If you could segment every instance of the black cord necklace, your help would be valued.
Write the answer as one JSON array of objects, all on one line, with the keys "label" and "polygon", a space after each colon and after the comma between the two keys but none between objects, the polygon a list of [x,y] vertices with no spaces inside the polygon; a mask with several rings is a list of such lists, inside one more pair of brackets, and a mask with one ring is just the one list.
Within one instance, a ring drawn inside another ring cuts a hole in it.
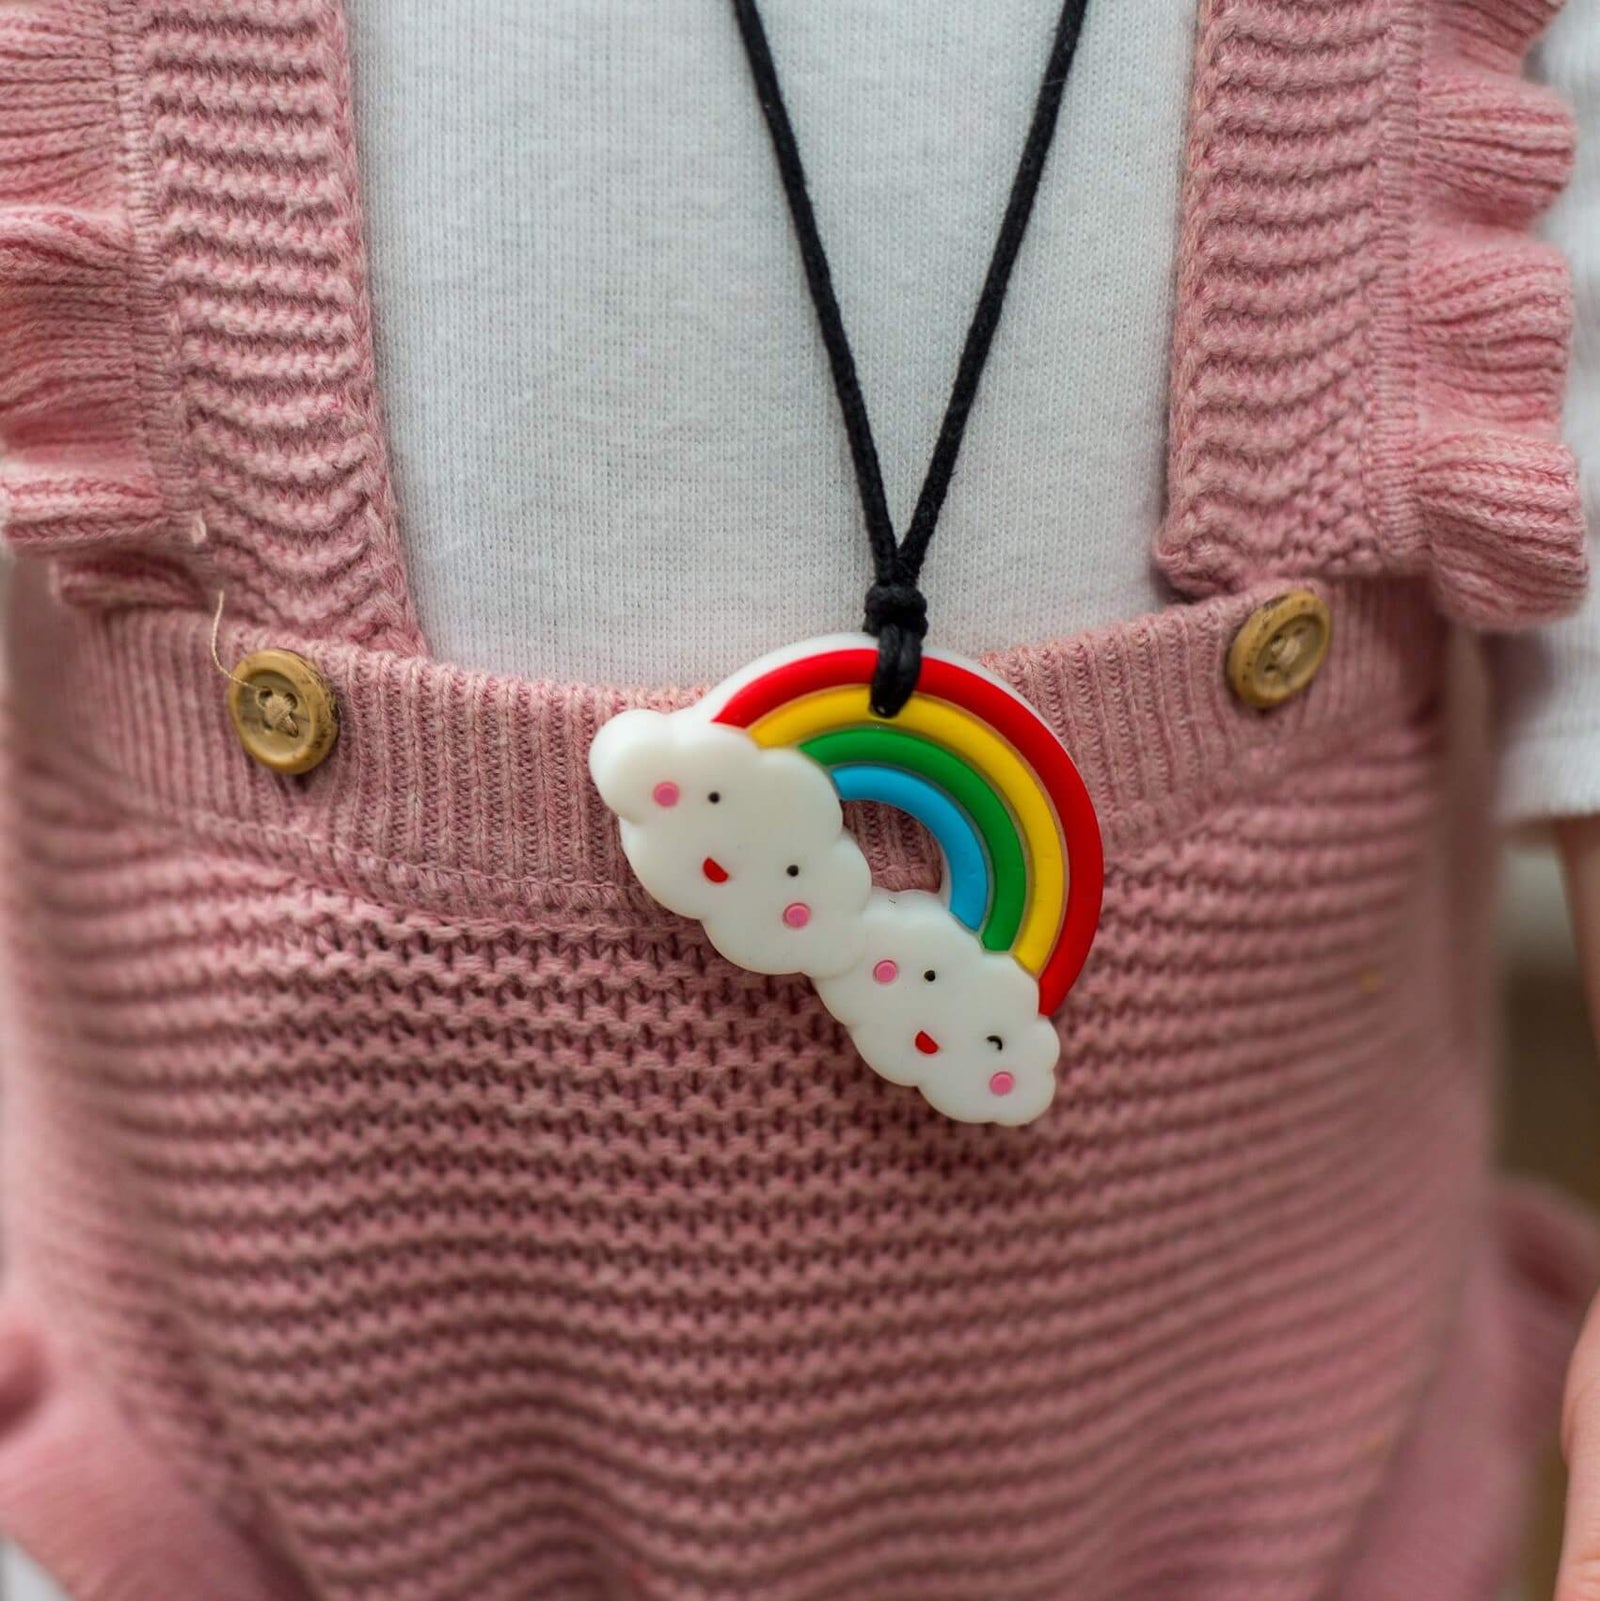
[{"label": "black cord necklace", "polygon": [[[621,845],[640,883],[663,905],[698,922],[721,955],[752,972],[807,974],[870,1068],[897,1086],[915,1086],[933,1108],[959,1121],[1019,1125],[1043,1115],[1053,1098],[1060,1039],[1050,1021],[1082,969],[1099,922],[1104,854],[1092,799],[1059,735],[1026,698],[978,664],[924,645],[927,607],[917,581],[941,509],[1048,151],[1087,0],[1066,0],[1010,197],[923,486],[903,541],[892,529],[872,431],[755,0],[732,0],[789,202],[851,447],[876,573],[865,604],[868,633],[831,634],[778,647],[673,713],[634,707],[608,720],[590,744],[589,768],[600,797],[619,819]],[[890,806],[913,819],[936,841],[943,866],[941,892],[878,889],[842,801]]]},{"label": "black cord necklace", "polygon": [[971,321],[935,446],[904,539],[897,540],[889,512],[875,440],[807,188],[802,160],[756,0],[731,0],[772,142],[845,424],[876,575],[866,597],[864,628],[878,639],[878,658],[871,688],[872,710],[882,717],[896,717],[915,690],[920,674],[928,611],[918,580],[947,491],[1055,130],[1061,99],[1078,43],[1088,0],[1064,0],[1034,111],[985,280]]}]

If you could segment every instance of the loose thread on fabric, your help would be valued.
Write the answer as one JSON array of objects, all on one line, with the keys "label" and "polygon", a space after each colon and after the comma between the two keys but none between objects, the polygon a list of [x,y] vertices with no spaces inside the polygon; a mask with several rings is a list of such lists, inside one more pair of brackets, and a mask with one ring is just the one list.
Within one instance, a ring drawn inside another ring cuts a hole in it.
[{"label": "loose thread on fabric", "polygon": [[231,683],[246,688],[250,687],[249,682],[224,666],[220,658],[219,642],[220,628],[224,610],[226,594],[225,589],[218,591],[217,600],[210,635],[210,649],[211,657],[217,672]]}]

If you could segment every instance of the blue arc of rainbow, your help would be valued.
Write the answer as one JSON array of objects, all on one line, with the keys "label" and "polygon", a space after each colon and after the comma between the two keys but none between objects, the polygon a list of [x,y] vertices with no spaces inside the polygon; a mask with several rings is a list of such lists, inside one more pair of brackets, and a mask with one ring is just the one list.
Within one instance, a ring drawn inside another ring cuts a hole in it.
[{"label": "blue arc of rainbow", "polygon": [[990,950],[1007,951],[1038,979],[1041,1013],[1054,1013],[1081,971],[1099,922],[1103,880],[1103,848],[1093,804],[1071,757],[1034,708],[995,679],[956,660],[928,653],[916,692],[895,719],[880,718],[871,710],[868,694],[877,655],[872,647],[843,645],[785,660],[735,689],[712,720],[743,729],[763,747],[794,746],[827,768],[842,799],[876,801],[904,810],[930,831],[946,858],[950,912]]}]

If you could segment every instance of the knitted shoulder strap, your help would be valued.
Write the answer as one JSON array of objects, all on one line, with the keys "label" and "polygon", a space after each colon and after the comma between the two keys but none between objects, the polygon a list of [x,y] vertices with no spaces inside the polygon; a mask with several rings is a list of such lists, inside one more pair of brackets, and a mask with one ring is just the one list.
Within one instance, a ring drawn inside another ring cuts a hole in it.
[{"label": "knitted shoulder strap", "polygon": [[376,396],[350,120],[346,42],[338,0],[301,0],[292,7],[204,8],[147,0],[44,0],[0,14],[0,521],[18,555],[56,559],[65,596],[95,606],[172,605],[208,609],[223,588],[232,619],[261,622],[289,637],[337,639],[414,653],[422,647],[401,566]]},{"label": "knitted shoulder strap", "polygon": [[1239,587],[1262,575],[1423,576],[1447,614],[1490,629],[1551,619],[1577,603],[1586,572],[1575,463],[1557,433],[1571,312],[1566,270],[1557,252],[1524,234],[1565,181],[1574,149],[1571,116],[1555,96],[1520,80],[1524,51],[1557,6],[1553,0],[1352,0],[1308,9],[1297,0],[1202,0],[1174,337],[1168,515],[1156,557],[1179,588],[1195,595]]}]

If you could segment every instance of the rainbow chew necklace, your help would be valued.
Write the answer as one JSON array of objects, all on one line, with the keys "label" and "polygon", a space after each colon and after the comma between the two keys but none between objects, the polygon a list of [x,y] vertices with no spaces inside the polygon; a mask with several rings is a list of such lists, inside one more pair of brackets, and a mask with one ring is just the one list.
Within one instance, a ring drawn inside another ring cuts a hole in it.
[{"label": "rainbow chew necklace", "polygon": [[[1051,1019],[1081,970],[1098,924],[1104,862],[1097,819],[1082,780],[1062,744],[1031,704],[978,664],[923,646],[927,608],[918,584],[1050,145],[1088,0],[1065,0],[1021,160],[930,465],[904,541],[894,535],[873,437],[767,40],[754,0],[731,0],[783,181],[845,421],[875,564],[863,633],[818,638],[771,653],[678,713],[627,710],[603,726],[590,749],[590,771],[604,802],[619,817],[622,846],[641,884],[666,908],[700,921],[713,946],[733,963],[763,974],[806,974],[869,1066],[892,1083],[916,1087],[936,1110],[962,1122],[1024,1124],[1043,1114],[1054,1096],[1059,1040]],[[936,839],[944,862],[941,892],[891,892],[872,886],[865,856],[844,825],[841,801],[873,801],[906,811]]]}]

